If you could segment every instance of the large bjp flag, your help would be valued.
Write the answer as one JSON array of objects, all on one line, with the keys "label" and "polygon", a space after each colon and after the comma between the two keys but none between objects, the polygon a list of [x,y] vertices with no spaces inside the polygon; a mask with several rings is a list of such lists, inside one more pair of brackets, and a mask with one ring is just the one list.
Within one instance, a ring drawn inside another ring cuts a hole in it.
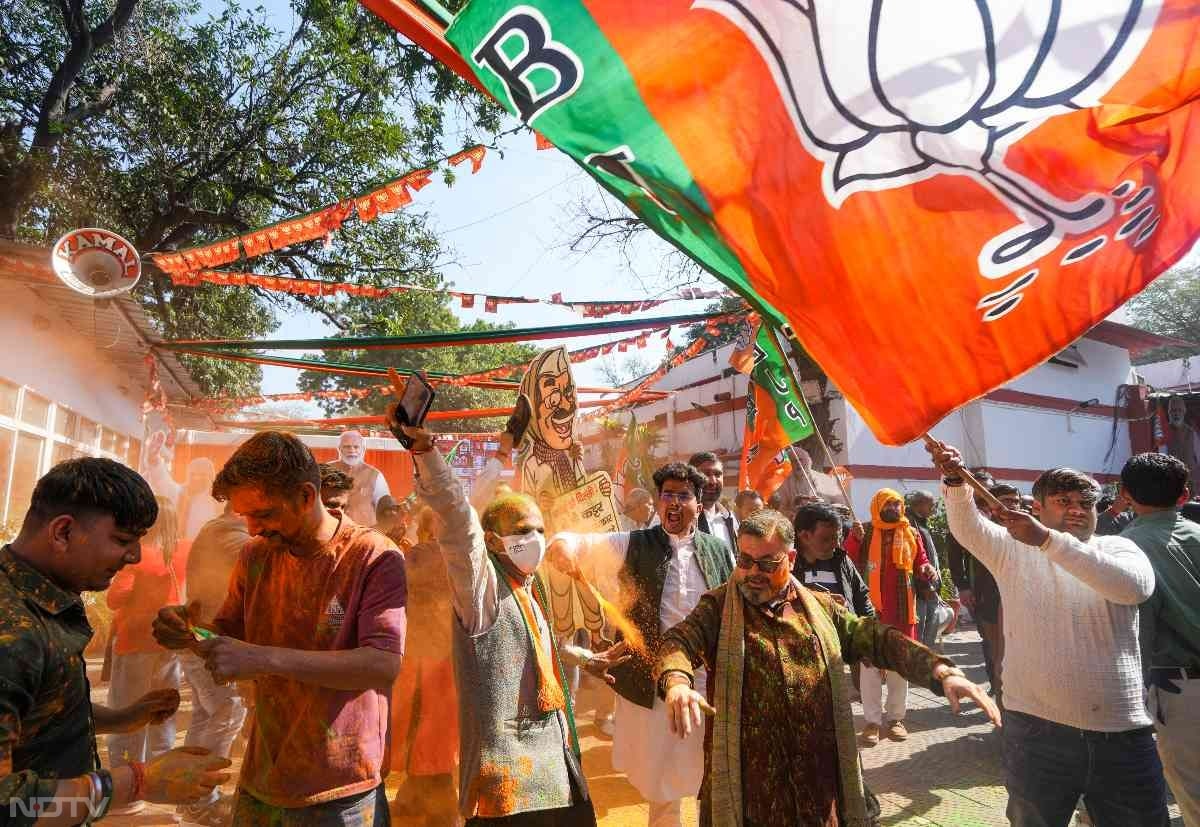
[{"label": "large bjp flag", "polygon": [[1087,331],[1190,249],[1200,227],[1200,103],[1200,6],[1192,0],[638,0],[471,0],[444,33],[488,92],[583,166],[655,229],[740,293],[776,325],[787,324],[883,441],[897,445],[917,437],[950,411],[1031,369]]}]

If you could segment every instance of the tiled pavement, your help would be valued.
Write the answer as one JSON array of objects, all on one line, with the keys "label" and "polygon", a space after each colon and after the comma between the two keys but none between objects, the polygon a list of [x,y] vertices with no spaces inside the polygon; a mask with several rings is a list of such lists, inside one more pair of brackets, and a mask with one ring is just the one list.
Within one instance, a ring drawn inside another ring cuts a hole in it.
[{"label": "tiled pavement", "polygon": [[[910,737],[904,742],[885,741],[861,751],[867,785],[879,796],[883,809],[882,825],[913,827],[981,827],[1006,824],[1004,813],[1006,797],[1002,784],[998,737],[975,706],[955,717],[944,700],[923,689],[910,689],[907,721]],[[647,807],[633,787],[611,767],[611,743],[595,728],[590,692],[582,693],[579,732],[584,753],[584,763],[602,827],[640,827],[647,822]],[[943,643],[944,651],[964,668],[973,680],[984,682],[978,635],[970,629],[952,634]],[[169,808],[151,806],[139,816],[105,819],[110,827],[154,827],[174,824]],[[697,823],[695,799],[685,800],[683,823],[689,827]],[[180,731],[186,727],[190,704],[189,693],[184,689],[184,703],[179,715]],[[1176,807],[1172,804],[1172,827],[1183,827]],[[861,707],[855,702],[856,726],[862,728]],[[97,686],[96,699],[102,701],[107,690]],[[396,827],[408,826],[396,821]]]}]

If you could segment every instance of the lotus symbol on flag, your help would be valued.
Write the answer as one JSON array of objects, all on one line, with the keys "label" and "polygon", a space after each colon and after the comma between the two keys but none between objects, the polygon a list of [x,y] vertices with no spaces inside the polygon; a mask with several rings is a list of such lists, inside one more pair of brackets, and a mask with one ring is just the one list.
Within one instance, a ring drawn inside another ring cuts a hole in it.
[{"label": "lotus symbol on flag", "polygon": [[854,193],[896,188],[941,175],[968,176],[984,186],[1021,222],[985,243],[979,255],[980,273],[997,279],[1036,262],[1068,236],[1093,231],[1115,214],[1110,196],[1096,192],[1052,193],[1046,187],[1061,188],[1062,181],[1036,181],[1005,166],[1005,151],[1045,120],[1095,105],[1125,75],[1143,49],[1158,18],[1161,0],[807,0],[696,0],[692,7],[720,13],[740,29],[765,59],[802,144],[823,166],[822,192],[835,209]]}]

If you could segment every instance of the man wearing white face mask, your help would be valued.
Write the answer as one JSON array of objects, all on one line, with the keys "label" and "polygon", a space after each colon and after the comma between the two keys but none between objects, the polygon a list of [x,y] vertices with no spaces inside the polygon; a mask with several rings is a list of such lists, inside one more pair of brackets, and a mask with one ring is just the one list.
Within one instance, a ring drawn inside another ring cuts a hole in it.
[{"label": "man wearing white face mask", "polygon": [[346,509],[348,516],[355,522],[362,526],[371,527],[376,524],[376,506],[382,497],[390,494],[390,489],[384,475],[375,467],[365,463],[365,450],[364,439],[359,431],[349,430],[341,434],[338,445],[339,460],[330,464],[335,468],[350,476],[354,483]]},{"label": "man wearing white face mask", "polygon": [[452,648],[458,695],[460,729],[459,806],[468,826],[498,824],[520,827],[587,827],[597,823],[580,762],[578,742],[557,646],[546,622],[545,595],[533,573],[545,554],[544,522],[535,501],[519,494],[496,498],[478,518],[427,431],[401,426],[393,420],[388,424],[411,437],[417,493],[444,521],[439,546],[446,564],[455,618]]},{"label": "man wearing white face mask", "polygon": [[[681,798],[697,794],[703,777],[703,735],[697,731],[684,741],[670,736],[666,724],[666,707],[658,697],[651,672],[664,632],[688,616],[705,593],[727,581],[732,571],[732,554],[723,540],[696,529],[705,477],[692,465],[674,461],[655,471],[659,525],[630,532],[582,535],[563,532],[556,535],[548,551],[550,563],[569,571],[582,564],[594,566],[598,582],[617,577],[623,602],[631,602],[626,612],[645,640],[647,655],[612,669],[618,695],[613,740],[613,763],[648,801],[650,827],[678,827],[681,823]],[[695,677],[697,686],[703,687],[705,678],[702,672]]]}]

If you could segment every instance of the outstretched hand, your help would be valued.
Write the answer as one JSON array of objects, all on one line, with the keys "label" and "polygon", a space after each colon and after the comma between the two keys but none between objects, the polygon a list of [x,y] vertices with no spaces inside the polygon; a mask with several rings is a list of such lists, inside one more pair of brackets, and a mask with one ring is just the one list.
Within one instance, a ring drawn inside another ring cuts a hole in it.
[{"label": "outstretched hand", "polygon": [[703,727],[705,713],[715,715],[716,711],[709,705],[703,696],[686,683],[680,683],[672,686],[667,690],[666,699],[670,732],[676,735],[682,740],[691,735],[693,728],[699,729]]},{"label": "outstretched hand", "polygon": [[992,723],[998,727],[1002,726],[1001,715],[999,709],[995,703],[981,687],[965,678],[955,675],[948,675],[942,681],[943,694],[947,699],[952,710],[955,714],[961,711],[961,701],[966,700],[972,700],[983,709]]},{"label": "outstretched hand", "polygon": [[615,685],[616,679],[610,674],[610,670],[625,663],[631,659],[632,655],[629,651],[628,641],[622,641],[601,651],[595,652],[584,667],[587,672],[594,677],[601,679],[610,685]]}]

